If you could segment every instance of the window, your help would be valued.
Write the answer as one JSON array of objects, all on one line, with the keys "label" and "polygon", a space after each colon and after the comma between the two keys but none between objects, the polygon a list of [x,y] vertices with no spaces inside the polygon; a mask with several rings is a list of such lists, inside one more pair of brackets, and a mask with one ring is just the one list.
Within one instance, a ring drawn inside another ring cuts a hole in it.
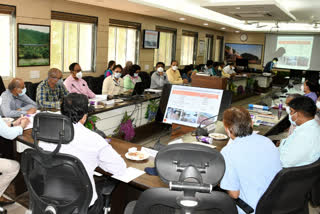
[{"label": "window", "polygon": [[196,59],[196,51],[197,35],[196,33],[188,32],[183,32],[182,38],[181,53],[181,58],[180,63],[181,65],[185,65],[194,64],[194,63]]},{"label": "window", "polygon": [[155,29],[160,32],[159,48],[157,49],[155,49],[154,56],[154,66],[156,66],[156,63],[159,62],[164,62],[166,66],[167,65],[170,65],[175,56],[175,46],[176,30],[172,29],[160,28]]},{"label": "window", "polygon": [[141,25],[139,23],[135,23],[117,20],[110,20],[109,32],[108,45],[108,60],[115,60],[117,64],[122,64],[120,65],[125,66],[126,61],[131,61],[135,64],[138,64],[139,48],[139,38]]},{"label": "window", "polygon": [[13,41],[13,35],[14,23],[13,25],[14,19],[15,7],[12,6],[0,5],[0,26],[1,30],[0,39],[0,75],[3,77],[7,77],[14,76],[14,62]]},{"label": "window", "polygon": [[213,35],[206,35],[205,42],[205,49],[204,64],[208,61],[206,60],[212,60],[213,56],[212,58],[213,50]]},{"label": "window", "polygon": [[223,48],[224,38],[219,36],[218,36],[216,41],[215,54],[215,61],[223,61]]},{"label": "window", "polygon": [[59,68],[62,72],[69,72],[69,65],[74,62],[78,62],[80,65],[83,71],[94,71],[95,46],[96,30],[96,23],[87,23],[71,21],[65,17],[67,15],[63,14],[66,15],[60,19],[67,19],[65,20],[51,20],[51,67]]}]

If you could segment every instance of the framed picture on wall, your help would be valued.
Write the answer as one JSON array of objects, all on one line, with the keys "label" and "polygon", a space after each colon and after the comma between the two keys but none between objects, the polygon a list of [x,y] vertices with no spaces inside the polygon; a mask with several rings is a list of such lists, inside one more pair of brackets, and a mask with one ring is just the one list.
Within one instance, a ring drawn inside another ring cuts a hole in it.
[{"label": "framed picture on wall", "polygon": [[262,50],[262,45],[256,44],[241,44],[225,43],[225,60],[228,62],[236,62],[236,59],[247,59],[249,64],[261,64]]},{"label": "framed picture on wall", "polygon": [[159,44],[160,34],[158,31],[150,30],[144,30],[143,37],[143,48],[150,49],[155,49],[159,48]]},{"label": "framed picture on wall", "polygon": [[19,23],[18,26],[17,61],[18,67],[37,66],[46,66],[50,65],[50,26],[45,25],[41,25],[23,24]]},{"label": "framed picture on wall", "polygon": [[204,56],[205,48],[205,41],[204,40],[200,40],[199,43],[199,56]]}]

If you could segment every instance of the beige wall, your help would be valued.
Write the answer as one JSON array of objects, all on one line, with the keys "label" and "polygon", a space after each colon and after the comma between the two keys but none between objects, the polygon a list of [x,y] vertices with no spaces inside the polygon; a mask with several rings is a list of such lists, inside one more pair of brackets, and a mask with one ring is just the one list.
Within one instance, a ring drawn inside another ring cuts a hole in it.
[{"label": "beige wall", "polygon": [[[83,15],[96,16],[99,18],[98,22],[96,64],[96,73],[88,73],[84,75],[100,76],[106,68],[108,57],[108,26],[110,18],[115,19],[137,22],[142,24],[142,29],[148,29],[152,30],[156,28],[156,26],[163,26],[177,29],[176,59],[180,61],[182,30],[186,30],[198,32],[199,36],[198,40],[204,40],[206,34],[213,34],[215,40],[217,35],[223,35],[223,32],[210,30],[206,28],[165,20],[147,16],[104,8],[92,6],[61,0],[1,0],[1,4],[15,5],[17,7],[16,18],[16,23],[38,24],[45,25],[50,25],[51,21],[51,10],[79,14]],[[44,79],[50,66],[41,66],[37,67],[16,67],[16,77],[20,77],[27,81],[37,82]],[[144,71],[147,64],[150,68],[146,71],[151,71],[153,68],[153,64],[154,50],[146,49],[141,49],[142,44],[140,41],[140,54],[139,63]],[[40,71],[40,79],[30,79],[30,71]],[[201,63],[203,61],[203,57],[197,57],[197,63]],[[9,79],[4,81],[7,86]],[[68,74],[63,75],[67,76]]]},{"label": "beige wall", "polygon": [[262,66],[264,55],[265,33],[247,33],[248,37],[248,39],[246,42],[242,42],[240,39],[240,33],[226,33],[224,39],[225,37],[225,43],[229,43],[244,44],[259,44],[263,45],[262,52],[262,61],[260,65],[254,64],[250,64],[250,68],[263,69]]}]

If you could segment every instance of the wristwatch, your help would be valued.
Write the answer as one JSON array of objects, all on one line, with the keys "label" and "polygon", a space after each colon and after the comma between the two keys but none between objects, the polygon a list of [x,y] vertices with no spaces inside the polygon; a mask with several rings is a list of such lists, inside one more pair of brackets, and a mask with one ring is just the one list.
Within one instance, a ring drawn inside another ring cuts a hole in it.
[{"label": "wristwatch", "polygon": [[11,127],[13,127],[14,126],[12,121],[11,123]]}]

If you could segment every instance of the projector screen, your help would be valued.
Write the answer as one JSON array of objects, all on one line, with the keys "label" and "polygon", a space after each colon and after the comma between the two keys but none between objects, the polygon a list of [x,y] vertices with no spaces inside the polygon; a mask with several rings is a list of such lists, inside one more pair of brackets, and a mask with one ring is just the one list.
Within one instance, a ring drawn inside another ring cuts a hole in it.
[{"label": "projector screen", "polygon": [[276,57],[280,60],[275,64],[275,68],[293,69],[304,70],[320,70],[320,62],[319,58],[320,54],[320,35],[285,35],[271,34],[267,34],[266,36],[264,58],[264,66],[270,61]]}]

